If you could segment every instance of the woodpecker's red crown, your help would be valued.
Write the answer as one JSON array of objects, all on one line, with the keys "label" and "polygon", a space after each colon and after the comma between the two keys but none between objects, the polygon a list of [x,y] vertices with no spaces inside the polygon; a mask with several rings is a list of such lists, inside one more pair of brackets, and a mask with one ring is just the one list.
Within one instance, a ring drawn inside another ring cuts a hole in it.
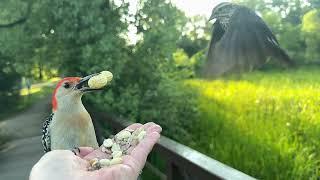
[{"label": "woodpecker's red crown", "polygon": [[[90,86],[89,83],[90,79],[99,75],[104,72],[100,72],[102,73],[96,73],[82,78],[78,77],[66,77],[59,81],[54,91],[52,98],[52,105],[53,111],[56,111],[58,107],[58,101],[59,99],[59,104],[65,105],[67,107],[72,104],[68,104],[72,99],[77,98],[81,101],[81,97],[83,93],[89,92],[98,91],[103,89],[103,86],[101,87]],[[113,78],[111,77],[110,81]],[[108,75],[111,73],[107,74]]]},{"label": "woodpecker's red crown", "polygon": [[53,111],[57,110],[57,104],[58,106],[56,95],[57,91],[62,87],[64,88],[68,88],[72,85],[74,85],[78,83],[81,79],[80,77],[66,77],[59,81],[53,93],[52,100],[52,107]]}]

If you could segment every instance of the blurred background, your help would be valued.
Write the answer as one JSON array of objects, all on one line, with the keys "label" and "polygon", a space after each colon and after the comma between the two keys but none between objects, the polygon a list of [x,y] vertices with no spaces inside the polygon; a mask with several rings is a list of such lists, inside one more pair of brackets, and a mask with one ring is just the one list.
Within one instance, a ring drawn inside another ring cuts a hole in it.
[{"label": "blurred background", "polygon": [[[107,112],[128,120],[142,123],[153,121],[162,126],[164,135],[254,177],[265,179],[315,179],[320,177],[320,68],[320,0],[236,0],[232,1],[250,8],[263,18],[278,39],[281,46],[298,65],[294,68],[280,68],[267,63],[261,68],[235,77],[231,75],[212,80],[203,79],[199,74],[206,60],[206,54],[212,31],[212,22],[207,22],[213,7],[224,1],[195,0],[84,0],[0,0],[0,122],[16,115],[42,99],[51,95],[54,84],[60,77],[71,76],[83,76],[104,70],[109,70],[115,75],[109,90],[84,96],[84,104],[89,105],[100,111]],[[0,147],[4,148],[10,137],[2,133],[0,140]]]}]

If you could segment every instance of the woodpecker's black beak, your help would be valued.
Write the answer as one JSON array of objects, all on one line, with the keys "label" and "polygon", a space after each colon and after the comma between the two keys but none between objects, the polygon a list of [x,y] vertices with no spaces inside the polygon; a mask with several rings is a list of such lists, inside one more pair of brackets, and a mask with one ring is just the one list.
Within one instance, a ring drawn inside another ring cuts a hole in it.
[{"label": "woodpecker's black beak", "polygon": [[216,16],[217,15],[213,13],[210,17],[208,21],[210,21],[217,18]]},{"label": "woodpecker's black beak", "polygon": [[94,73],[96,74],[89,75],[85,77],[81,78],[77,85],[76,84],[75,89],[80,91],[83,92],[87,92],[100,90],[103,88],[98,89],[94,89],[89,87],[88,83],[89,79],[93,77],[98,75],[100,73]]}]

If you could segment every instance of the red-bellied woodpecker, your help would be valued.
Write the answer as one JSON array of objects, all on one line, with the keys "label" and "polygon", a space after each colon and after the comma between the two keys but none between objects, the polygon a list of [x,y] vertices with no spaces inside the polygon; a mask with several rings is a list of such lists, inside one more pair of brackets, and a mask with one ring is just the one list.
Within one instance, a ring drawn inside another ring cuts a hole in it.
[{"label": "red-bellied woodpecker", "polygon": [[[107,84],[107,78],[101,78],[106,82],[104,83],[99,82],[99,76],[103,74],[103,72],[91,75],[83,78],[77,77],[68,77],[59,81],[54,91],[52,98],[52,106],[53,112],[45,121],[43,125],[42,136],[42,142],[45,152],[57,149],[71,149],[82,146],[86,146],[98,148],[98,145],[92,120],[89,114],[83,105],[81,99],[82,95],[86,92],[92,91],[101,90],[103,86]],[[111,76],[108,80],[112,79],[112,73],[107,74]],[[99,86],[93,86],[95,82]]]}]

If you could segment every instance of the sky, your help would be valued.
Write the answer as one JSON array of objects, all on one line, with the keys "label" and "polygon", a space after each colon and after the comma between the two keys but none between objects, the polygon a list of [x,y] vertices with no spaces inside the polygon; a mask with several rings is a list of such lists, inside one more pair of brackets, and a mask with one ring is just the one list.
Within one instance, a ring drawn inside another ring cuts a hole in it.
[{"label": "sky", "polygon": [[[177,6],[180,9],[185,12],[185,14],[189,17],[197,15],[203,15],[207,17],[208,19],[211,14],[212,9],[218,4],[222,2],[230,2],[230,0],[171,0],[171,2]],[[130,3],[129,12],[135,12],[136,10],[137,4],[137,0],[128,0]],[[115,0],[116,3],[121,3],[121,1],[119,1]]]},{"label": "sky", "polygon": [[188,17],[198,15],[203,15],[207,17],[208,19],[211,14],[212,9],[217,5],[222,2],[230,2],[230,0],[172,0],[173,3],[180,9],[185,12],[185,13]]}]

